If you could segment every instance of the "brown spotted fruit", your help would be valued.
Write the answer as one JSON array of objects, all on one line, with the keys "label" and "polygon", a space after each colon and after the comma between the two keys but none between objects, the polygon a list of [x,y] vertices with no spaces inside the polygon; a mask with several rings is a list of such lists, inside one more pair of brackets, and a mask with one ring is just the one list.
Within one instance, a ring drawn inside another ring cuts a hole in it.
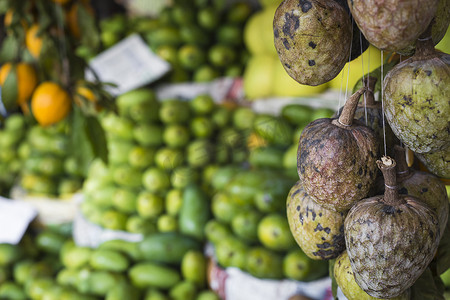
[{"label": "brown spotted fruit", "polygon": [[[444,37],[448,27],[450,23],[450,0],[439,0],[439,1],[434,19],[431,22],[431,34],[434,45],[437,45]],[[403,49],[396,51],[402,55],[410,55],[414,54],[416,45],[416,41],[413,41],[410,45]]]},{"label": "brown spotted fruit", "polygon": [[307,256],[316,260],[326,260],[336,258],[345,249],[344,232],[344,223],[345,213],[327,209],[315,202],[311,196],[304,190],[301,181],[298,181],[291,189],[287,198],[286,206],[287,210],[287,216],[290,230],[296,242]]},{"label": "brown spotted fruit", "polygon": [[450,147],[450,55],[435,50],[428,30],[417,42],[416,53],[410,58],[396,65],[387,75],[384,82],[384,108],[386,118],[395,135],[411,150],[416,153],[431,153]]},{"label": "brown spotted fruit", "polygon": [[394,146],[395,154],[395,160],[397,165],[396,169],[398,186],[399,186],[398,192],[402,195],[410,195],[418,198],[428,205],[437,215],[438,217],[440,228],[440,232],[443,233],[447,223],[449,211],[449,201],[445,185],[438,177],[432,174],[410,168],[407,163],[406,158],[405,148],[398,145]]},{"label": "brown spotted fruit", "polygon": [[377,172],[376,162],[379,148],[376,134],[373,130],[359,121],[353,118],[359,99],[366,90],[364,86],[351,96],[346,102],[339,118],[321,118],[309,123],[303,130],[299,140],[297,158],[297,171],[305,191],[315,199],[317,203],[326,208],[341,212],[348,211],[355,202],[367,197],[374,186]]},{"label": "brown spotted fruit", "polygon": [[323,0],[284,0],[279,6],[275,13],[273,24],[275,46],[280,60],[287,73],[299,83],[307,85],[316,86],[327,82],[336,77],[349,59],[352,37],[352,27],[350,17],[343,7],[335,1]]},{"label": "brown spotted fruit", "polygon": [[[333,271],[336,282],[347,299],[352,300],[376,300],[381,298],[376,298],[371,296],[361,289],[356,282],[354,276],[351,266],[347,251],[345,251],[336,259]],[[409,289],[397,297],[391,298],[389,299],[393,300],[410,300],[410,291]]]},{"label": "brown spotted fruit", "polygon": [[405,48],[416,41],[430,23],[435,15],[439,0],[392,0],[388,1],[368,0],[348,0],[348,4],[353,17],[361,31],[369,42],[379,49],[391,52],[396,52]]},{"label": "brown spotted fruit", "polygon": [[[379,153],[383,153],[389,155],[394,155],[393,149],[394,145],[399,144],[399,141],[388,124],[383,115],[382,102],[375,100],[375,89],[378,79],[373,76],[366,76],[361,80],[363,86],[367,87],[367,91],[361,98],[356,109],[354,117],[356,119],[373,129],[377,136],[379,143]],[[338,111],[341,112],[342,108]]]},{"label": "brown spotted fruit", "polygon": [[346,246],[351,266],[356,282],[365,292],[374,297],[383,298],[391,298],[399,296],[409,288],[425,270],[435,255],[440,240],[440,231],[438,217],[434,211],[420,199],[409,195],[399,195],[396,177],[395,160],[384,155],[377,163],[385,178],[385,191],[383,195],[368,198],[358,202],[350,210],[344,222],[344,229]]}]

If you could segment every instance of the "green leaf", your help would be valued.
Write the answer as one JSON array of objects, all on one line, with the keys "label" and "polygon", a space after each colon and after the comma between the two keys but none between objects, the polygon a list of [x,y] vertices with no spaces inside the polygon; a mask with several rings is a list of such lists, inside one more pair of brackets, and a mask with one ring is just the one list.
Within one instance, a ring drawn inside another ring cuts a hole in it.
[{"label": "green leaf", "polygon": [[94,154],[95,156],[100,158],[106,165],[108,162],[108,153],[106,137],[104,130],[97,118],[89,115],[86,119],[86,123],[85,130],[93,148]]},{"label": "green leaf", "polygon": [[442,237],[440,243],[438,247],[436,258],[436,269],[437,275],[439,275],[443,273],[448,269],[450,268],[450,222],[447,222],[447,225]]},{"label": "green leaf", "polygon": [[74,157],[78,164],[80,165],[86,175],[90,164],[94,158],[94,153],[89,139],[84,129],[86,125],[86,120],[84,116],[78,107],[74,107],[73,112],[71,115],[71,133],[70,138],[71,148],[70,146],[71,151],[70,155]]},{"label": "green leaf", "polygon": [[81,37],[81,44],[85,45],[94,50],[98,50],[100,46],[100,35],[98,29],[96,25],[94,16],[87,11],[83,5],[79,5],[77,13],[78,23],[80,27]]},{"label": "green leaf", "polygon": [[18,107],[17,102],[18,93],[17,84],[17,77],[16,68],[13,66],[10,71],[3,85],[1,90],[2,102],[4,105],[7,111],[12,111],[16,109]]},{"label": "green leaf", "polygon": [[417,280],[411,288],[411,300],[444,300],[443,294],[437,286],[434,278],[430,269],[431,268],[427,268],[421,276]]},{"label": "green leaf", "polygon": [[332,294],[334,299],[338,299],[337,297],[337,293],[338,285],[335,278],[334,273],[334,267],[336,260],[337,259],[333,259],[329,260],[329,277],[331,278],[332,284]]}]

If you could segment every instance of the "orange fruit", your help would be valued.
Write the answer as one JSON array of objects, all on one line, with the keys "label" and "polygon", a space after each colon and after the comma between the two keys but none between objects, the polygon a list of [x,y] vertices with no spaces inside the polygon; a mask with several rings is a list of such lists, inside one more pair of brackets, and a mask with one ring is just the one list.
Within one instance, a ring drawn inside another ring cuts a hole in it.
[{"label": "orange fruit", "polygon": [[69,95],[61,86],[56,83],[47,81],[40,84],[36,89],[32,97],[31,104],[31,108],[34,116],[40,125],[45,126],[57,123],[65,118],[69,113],[71,109],[71,99]]},{"label": "orange fruit", "polygon": [[25,103],[31,96],[38,83],[37,73],[32,65],[25,63],[19,63],[14,65],[11,63],[5,63],[0,69],[0,87],[4,84],[13,67],[16,69],[17,83],[17,97],[16,102],[19,104]]},{"label": "orange fruit", "polygon": [[93,92],[92,90],[85,86],[84,86],[81,85],[77,86],[75,94],[74,99],[76,103],[82,103],[82,101],[81,97],[83,97],[87,100],[91,102],[97,102],[97,98]]},{"label": "orange fruit", "polygon": [[5,27],[9,27],[11,25],[13,17],[14,11],[12,9],[8,9],[5,14],[4,17],[4,25]]},{"label": "orange fruit", "polygon": [[39,26],[38,24],[34,24],[26,31],[25,42],[26,46],[31,55],[35,58],[38,58],[41,52],[43,41],[42,37],[37,36],[37,34],[39,30]]}]

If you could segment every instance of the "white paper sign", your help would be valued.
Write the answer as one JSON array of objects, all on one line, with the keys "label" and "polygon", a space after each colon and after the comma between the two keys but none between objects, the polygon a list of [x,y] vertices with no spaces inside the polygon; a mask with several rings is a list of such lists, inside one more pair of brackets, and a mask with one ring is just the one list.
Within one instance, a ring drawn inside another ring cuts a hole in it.
[{"label": "white paper sign", "polygon": [[[152,52],[147,44],[142,39],[139,35],[135,34],[128,37],[109,49],[103,52],[91,60],[89,64],[90,68],[94,71],[102,82],[114,83],[118,86],[110,89],[109,92],[114,95],[119,95],[130,90],[141,87],[158,79],[170,70],[170,64]],[[95,77],[91,70],[86,70],[86,80],[95,81]]]},{"label": "white paper sign", "polygon": [[37,212],[34,207],[27,203],[21,201],[15,200],[11,200],[6,198],[0,197],[0,243],[17,244],[19,243],[31,221],[37,216]]}]

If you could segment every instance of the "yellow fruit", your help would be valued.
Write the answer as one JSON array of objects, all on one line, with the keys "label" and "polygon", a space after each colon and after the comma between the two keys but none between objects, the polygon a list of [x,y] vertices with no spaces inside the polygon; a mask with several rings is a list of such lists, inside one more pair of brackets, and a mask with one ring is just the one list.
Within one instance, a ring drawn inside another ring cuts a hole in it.
[{"label": "yellow fruit", "polygon": [[264,9],[253,14],[245,25],[244,32],[243,36],[245,44],[250,53],[254,55],[259,54],[277,54],[274,44],[273,35],[273,20],[277,6],[270,6]]},{"label": "yellow fruit", "polygon": [[32,97],[31,104],[31,108],[34,116],[40,125],[45,126],[57,123],[65,118],[69,114],[71,107],[71,99],[68,93],[60,86],[56,83],[47,81],[40,84],[36,89]]},{"label": "yellow fruit", "polygon": [[266,146],[268,143],[265,139],[253,132],[252,132],[247,139],[247,148],[251,150],[262,147]]},{"label": "yellow fruit", "polygon": [[38,36],[37,35],[37,34],[39,30],[39,26],[38,24],[34,24],[26,31],[25,42],[26,46],[31,55],[35,58],[38,58],[41,52],[43,41],[42,37]]},{"label": "yellow fruit", "polygon": [[28,101],[33,92],[37,85],[38,81],[37,75],[35,70],[32,65],[25,63],[19,63],[15,65],[11,63],[5,63],[0,69],[0,87],[4,84],[13,67],[16,69],[17,83],[17,97],[16,101],[18,104],[22,104]]},{"label": "yellow fruit", "polygon": [[272,55],[260,54],[261,55],[256,55],[250,58],[245,69],[243,77],[243,84],[245,96],[250,100],[272,96],[275,62]]},{"label": "yellow fruit", "polygon": [[305,97],[309,96],[316,95],[324,91],[330,86],[326,83],[316,86],[311,86],[300,84],[287,74],[282,64],[279,60],[278,56],[273,58],[277,61],[275,64],[273,88],[273,95],[283,97]]},{"label": "yellow fruit", "polygon": [[[381,51],[373,46],[369,46],[369,48],[360,56],[354,60],[349,63],[346,63],[344,67],[338,75],[333,79],[329,82],[331,88],[340,91],[345,92],[346,88],[351,91],[353,87],[360,78],[364,75],[368,73],[381,66],[382,63],[381,58]],[[384,55],[383,60],[386,60],[386,55]]]}]

